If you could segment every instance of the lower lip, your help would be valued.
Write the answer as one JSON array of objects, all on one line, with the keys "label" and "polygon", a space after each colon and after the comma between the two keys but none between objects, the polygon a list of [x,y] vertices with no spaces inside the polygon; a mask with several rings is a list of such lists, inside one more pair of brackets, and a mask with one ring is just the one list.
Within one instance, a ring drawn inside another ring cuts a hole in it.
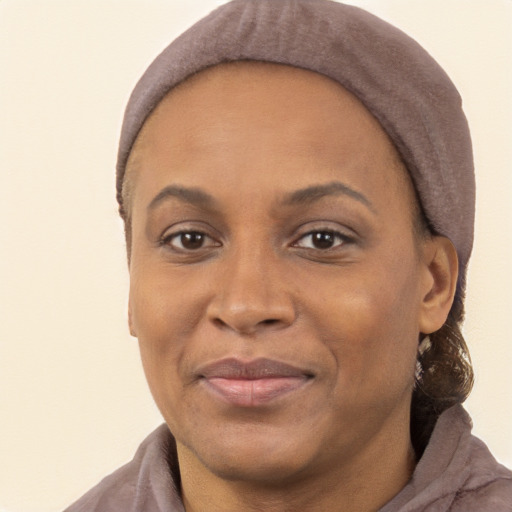
[{"label": "lower lip", "polygon": [[204,381],[208,388],[221,397],[230,404],[242,407],[254,407],[266,404],[283,396],[298,390],[304,386],[309,380],[307,377],[277,377],[257,379],[237,379],[219,378],[218,377],[205,379]]}]

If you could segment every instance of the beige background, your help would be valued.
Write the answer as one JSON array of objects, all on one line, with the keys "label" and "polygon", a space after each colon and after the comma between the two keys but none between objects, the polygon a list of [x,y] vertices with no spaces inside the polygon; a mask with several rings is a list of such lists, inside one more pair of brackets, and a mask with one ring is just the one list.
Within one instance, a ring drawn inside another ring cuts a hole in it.
[{"label": "beige background", "polygon": [[[171,39],[221,1],[212,0],[0,0],[0,511],[25,512],[60,510],[113,469],[130,459],[142,438],[161,421],[148,392],[138,360],[136,341],[130,338],[126,325],[127,276],[121,224],[116,215],[113,170],[122,111],[130,90],[148,63]],[[417,38],[446,68],[461,91],[474,137],[478,190],[476,245],[469,276],[467,323],[465,329],[477,372],[476,386],[468,407],[474,418],[476,433],[485,439],[500,460],[512,466],[512,392],[511,388],[512,342],[508,327],[512,309],[512,138],[512,0],[363,0],[351,2],[386,18]]]}]

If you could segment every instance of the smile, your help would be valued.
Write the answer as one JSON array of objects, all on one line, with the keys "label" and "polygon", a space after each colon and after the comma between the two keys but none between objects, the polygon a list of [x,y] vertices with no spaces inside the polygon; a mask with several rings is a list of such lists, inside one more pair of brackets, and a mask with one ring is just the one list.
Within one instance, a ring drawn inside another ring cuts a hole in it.
[{"label": "smile", "polygon": [[208,365],[201,370],[200,379],[209,391],[229,404],[240,407],[255,407],[266,404],[300,389],[312,379],[313,375],[303,370],[287,364],[267,359],[258,359],[247,363],[231,358],[221,360]]}]

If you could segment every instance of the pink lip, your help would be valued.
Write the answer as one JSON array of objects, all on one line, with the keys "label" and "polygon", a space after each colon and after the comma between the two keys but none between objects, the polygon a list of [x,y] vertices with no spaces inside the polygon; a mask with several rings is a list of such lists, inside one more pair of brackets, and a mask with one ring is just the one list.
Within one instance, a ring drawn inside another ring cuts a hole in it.
[{"label": "pink lip", "polygon": [[314,375],[301,369],[278,361],[261,358],[246,363],[234,358],[229,358],[212,363],[200,369],[200,378],[207,388],[230,404],[242,407],[253,407],[265,404],[284,395],[299,389],[307,383]]}]

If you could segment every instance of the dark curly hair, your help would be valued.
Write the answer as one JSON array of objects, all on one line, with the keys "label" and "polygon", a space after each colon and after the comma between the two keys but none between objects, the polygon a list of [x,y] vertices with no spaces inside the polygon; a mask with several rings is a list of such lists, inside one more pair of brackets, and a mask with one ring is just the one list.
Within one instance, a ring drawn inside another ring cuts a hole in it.
[{"label": "dark curly hair", "polygon": [[[437,420],[441,413],[454,405],[463,403],[470,393],[474,382],[474,375],[468,348],[461,331],[461,326],[464,319],[464,302],[465,276],[459,276],[457,289],[454,300],[448,316],[443,326],[436,332],[429,334],[425,349],[418,352],[417,370],[411,405],[411,420],[410,425],[411,439],[419,460],[429,440]],[[436,236],[435,232],[428,224],[422,211],[420,211],[416,228],[423,232],[423,236]]]}]

